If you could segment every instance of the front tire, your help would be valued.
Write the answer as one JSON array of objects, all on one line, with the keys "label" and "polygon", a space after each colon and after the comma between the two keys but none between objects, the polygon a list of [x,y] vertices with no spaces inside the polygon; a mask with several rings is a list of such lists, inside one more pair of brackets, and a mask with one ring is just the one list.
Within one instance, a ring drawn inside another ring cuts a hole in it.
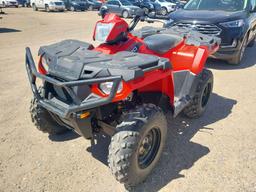
[{"label": "front tire", "polygon": [[242,60],[244,56],[245,51],[247,46],[248,37],[249,36],[245,37],[243,41],[240,49],[237,55],[235,55],[232,59],[228,60],[228,63],[234,65],[240,65]]},{"label": "front tire", "polygon": [[205,111],[209,100],[212,93],[213,85],[213,75],[211,71],[206,69],[204,69],[200,75],[199,78],[199,82],[197,86],[195,95],[191,102],[183,111],[183,113],[186,117],[191,118],[199,118]]},{"label": "front tire", "polygon": [[167,8],[163,7],[161,9],[161,14],[164,16],[168,14],[168,12]]},{"label": "front tire", "polygon": [[45,10],[46,12],[50,12],[50,9],[48,5],[45,5]]},{"label": "front tire", "polygon": [[91,4],[88,8],[89,11],[93,11],[93,6]]},{"label": "front tire", "polygon": [[122,17],[124,18],[128,18],[129,16],[129,12],[126,10],[125,9],[122,13]]},{"label": "front tire", "polygon": [[38,9],[34,3],[32,6],[33,7],[33,11],[38,11]]},{"label": "front tire", "polygon": [[112,172],[112,173],[119,182],[123,183],[127,186],[134,186],[142,182],[148,176],[159,160],[164,147],[165,142],[167,133],[167,121],[165,116],[161,109],[156,106],[152,104],[145,104],[142,106],[138,107],[134,110],[128,113],[124,119],[122,123],[117,126],[117,130],[115,134],[112,138],[109,148],[109,154],[108,158],[109,166]]},{"label": "front tire", "polygon": [[[35,98],[34,98],[31,100],[30,111],[32,121],[37,128],[39,130],[50,135],[54,135],[61,134],[69,130],[69,129],[63,126],[62,126],[55,121],[51,115],[46,109],[42,107],[38,104],[38,100]],[[43,88],[39,88],[39,92],[42,96],[43,92]]]}]

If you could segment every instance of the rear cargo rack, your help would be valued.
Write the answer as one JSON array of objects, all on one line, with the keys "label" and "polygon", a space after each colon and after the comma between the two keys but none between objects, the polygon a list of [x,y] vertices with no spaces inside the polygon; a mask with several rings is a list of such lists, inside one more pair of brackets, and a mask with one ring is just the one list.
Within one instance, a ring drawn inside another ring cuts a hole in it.
[{"label": "rear cargo rack", "polygon": [[[25,63],[28,76],[32,91],[34,95],[38,101],[41,106],[63,118],[67,118],[73,113],[74,113],[90,109],[100,105],[111,103],[116,94],[119,84],[123,78],[120,76],[115,76],[96,78],[93,79],[79,80],[64,82],[58,80],[49,76],[39,73],[36,68],[30,49],[27,46],[26,50],[26,54]],[[37,77],[45,81],[60,87],[64,88],[75,101],[79,99],[75,94],[71,88],[73,86],[84,85],[84,84],[88,85],[106,82],[114,82],[110,93],[107,97],[92,97],[83,102],[79,104],[78,103],[69,105],[61,101],[54,97],[50,99],[46,99],[41,96],[38,90],[36,83]]]}]

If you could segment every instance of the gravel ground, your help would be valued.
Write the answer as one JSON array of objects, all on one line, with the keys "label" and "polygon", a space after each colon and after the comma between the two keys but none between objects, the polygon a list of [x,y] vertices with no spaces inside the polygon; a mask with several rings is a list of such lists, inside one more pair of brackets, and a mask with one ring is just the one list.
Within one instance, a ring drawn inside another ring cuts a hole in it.
[{"label": "gravel ground", "polygon": [[[27,46],[31,47],[35,59],[37,51],[40,46],[56,42],[65,39],[77,39],[90,42],[94,25],[99,18],[96,12],[74,12],[56,13],[34,12],[30,8],[5,9],[6,14],[0,21],[0,133],[0,191],[6,192],[13,191],[55,191],[97,191],[102,192],[125,191],[124,187],[115,181],[106,164],[107,148],[110,138],[100,137],[97,144],[91,147],[90,141],[71,133],[56,137],[51,137],[36,130],[31,121],[28,109],[32,94],[27,79],[24,63],[24,48]],[[174,119],[169,118],[169,129],[167,145],[160,162],[157,167],[145,182],[133,190],[150,192],[163,191],[193,192],[197,191],[256,192],[256,134],[255,130],[256,120],[256,67],[256,47],[247,49],[245,58],[240,66],[231,66],[221,61],[212,60],[208,62],[207,67],[213,70],[215,80],[214,93],[211,98],[208,109],[202,118],[194,120],[188,120],[181,117]]]}]

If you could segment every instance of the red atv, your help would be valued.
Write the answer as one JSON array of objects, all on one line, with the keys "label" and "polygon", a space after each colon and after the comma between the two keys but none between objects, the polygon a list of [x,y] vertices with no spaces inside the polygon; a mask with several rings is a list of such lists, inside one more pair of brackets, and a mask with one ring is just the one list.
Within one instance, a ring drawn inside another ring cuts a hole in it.
[{"label": "red atv", "polygon": [[[213,74],[204,67],[207,57],[218,49],[220,42],[218,38],[206,36],[199,33],[180,28],[163,28],[145,27],[137,31],[132,31],[139,21],[155,22],[155,19],[149,19],[144,16],[136,16],[130,26],[122,19],[113,14],[107,14],[103,20],[97,22],[94,33],[93,38],[103,43],[96,47],[88,43],[74,40],[67,40],[40,48],[39,53],[40,58],[37,71],[30,49],[26,47],[26,68],[34,97],[31,103],[31,112],[32,120],[40,131],[52,134],[59,134],[71,129],[90,140],[98,132],[103,131],[112,137],[108,157],[109,167],[117,180],[130,186],[134,186],[144,180],[155,166],[161,156],[166,138],[168,126],[165,115],[168,109],[172,111],[173,116],[177,116],[181,112],[190,118],[200,117],[205,110],[213,87]],[[42,86],[38,87],[35,82],[37,78],[42,79]]]}]

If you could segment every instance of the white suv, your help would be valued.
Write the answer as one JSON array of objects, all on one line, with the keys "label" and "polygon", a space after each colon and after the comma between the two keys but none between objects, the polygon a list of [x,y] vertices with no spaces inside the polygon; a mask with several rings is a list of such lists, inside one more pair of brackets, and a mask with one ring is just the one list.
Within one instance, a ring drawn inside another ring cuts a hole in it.
[{"label": "white suv", "polygon": [[1,3],[3,7],[18,7],[19,5],[18,6],[18,1],[16,0],[1,0]]},{"label": "white suv", "polygon": [[51,11],[64,11],[65,9],[65,5],[63,1],[59,0],[31,0],[31,5],[34,11],[37,11],[39,9],[46,9],[44,10],[48,12]]},{"label": "white suv", "polygon": [[176,4],[174,3],[168,2],[164,0],[151,0],[152,2],[157,3],[161,5],[161,15],[166,15],[171,12],[176,10]]}]

